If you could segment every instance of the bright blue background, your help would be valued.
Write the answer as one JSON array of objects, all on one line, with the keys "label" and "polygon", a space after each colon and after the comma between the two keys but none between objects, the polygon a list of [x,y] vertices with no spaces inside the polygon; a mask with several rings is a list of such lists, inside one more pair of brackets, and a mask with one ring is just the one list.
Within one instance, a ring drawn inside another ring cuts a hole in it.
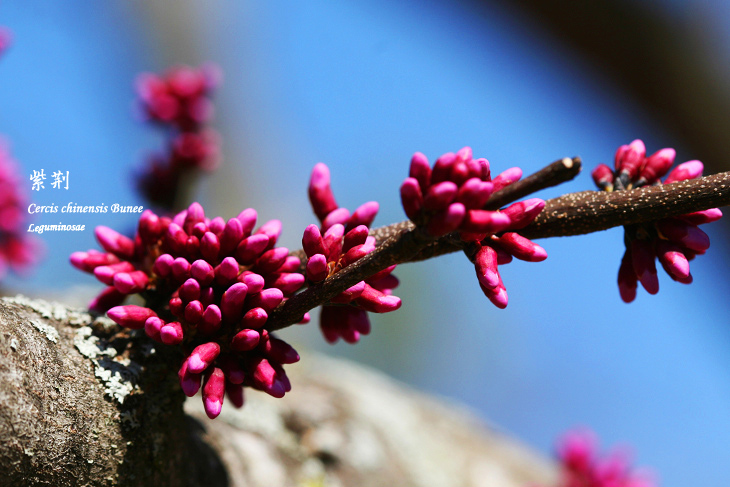
[{"label": "bright blue background", "polygon": [[[216,97],[218,127],[224,138],[225,159],[221,170],[201,182],[196,194],[211,215],[233,216],[246,206],[256,206],[262,219],[279,218],[284,222],[283,246],[298,247],[302,228],[315,221],[306,201],[306,178],[315,162],[328,163],[339,203],[351,209],[372,198],[382,203],[377,225],[403,220],[397,193],[412,153],[419,150],[431,157],[469,145],[497,171],[517,164],[529,173],[560,157],[581,155],[588,169],[573,182],[544,193],[544,197],[593,188],[588,173],[596,163],[610,161],[617,146],[642,137],[650,151],[674,145],[651,118],[603,80],[598,70],[555,45],[535,26],[496,8],[480,18],[456,2],[310,0],[306,1],[159,3],[153,8],[141,2],[7,2],[0,5],[0,23],[14,30],[15,45],[0,61],[0,132],[6,135],[23,170],[70,171],[70,189],[33,192],[33,203],[140,204],[129,183],[145,153],[162,147],[162,135],[134,120],[132,81],[140,71],[162,71],[175,61],[196,65],[209,59],[221,65],[226,78]],[[637,463],[653,467],[666,487],[726,487],[730,469],[730,333],[728,323],[727,239],[717,225],[705,228],[714,242],[709,256],[692,262],[695,284],[686,288],[661,275],[661,292],[653,297],[641,290],[633,305],[621,303],[615,282],[623,245],[620,229],[576,238],[540,241],[551,257],[542,264],[513,263],[502,270],[511,304],[502,312],[480,294],[470,263],[460,254],[400,268],[402,311],[373,318],[374,333],[356,346],[325,347],[314,325],[284,332],[292,342],[364,361],[420,388],[465,402],[490,421],[548,454],[557,435],[577,424],[593,427],[607,445],[628,441],[638,454]],[[42,235],[47,247],[46,259],[29,280],[10,279],[7,286],[35,295],[73,293],[87,300],[89,289],[73,287],[94,282],[66,264],[69,253],[95,247],[92,228],[101,223],[126,231],[134,226],[133,216],[54,215],[37,216],[36,223],[87,224],[87,232]],[[673,2],[677,22],[692,2]],[[694,156],[677,146],[680,162]]]}]

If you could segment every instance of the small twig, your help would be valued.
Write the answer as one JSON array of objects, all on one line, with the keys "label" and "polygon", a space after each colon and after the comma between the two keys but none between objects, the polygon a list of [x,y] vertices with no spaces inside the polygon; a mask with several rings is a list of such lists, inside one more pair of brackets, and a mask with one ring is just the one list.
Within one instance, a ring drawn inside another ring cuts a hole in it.
[{"label": "small twig", "polygon": [[582,165],[580,157],[571,158],[563,158],[552,163],[535,173],[504,188],[492,195],[486,205],[485,209],[490,210],[496,210],[540,190],[555,186],[573,179],[581,170]]}]

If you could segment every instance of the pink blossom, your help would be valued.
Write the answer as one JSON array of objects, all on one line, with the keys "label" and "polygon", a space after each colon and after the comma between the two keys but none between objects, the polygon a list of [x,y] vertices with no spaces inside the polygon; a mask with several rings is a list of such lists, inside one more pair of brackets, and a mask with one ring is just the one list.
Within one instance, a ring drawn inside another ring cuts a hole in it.
[{"label": "pink blossom", "polygon": [[[238,407],[243,404],[242,386],[253,387],[279,397],[292,388],[282,366],[298,361],[299,357],[295,350],[264,329],[269,312],[301,288],[306,278],[295,272],[300,266],[299,259],[290,257],[287,249],[275,245],[282,228],[279,221],[268,222],[255,231],[256,212],[248,209],[229,221],[206,218],[201,206],[195,203],[172,218],[158,216],[149,211],[141,214],[136,238],[126,237],[107,227],[97,227],[96,236],[105,252],[93,250],[71,254],[71,263],[79,269],[92,274],[108,286],[92,303],[96,311],[105,311],[112,320],[124,327],[141,330],[157,342],[181,347],[187,353],[178,373],[184,394],[193,395],[203,386],[203,400],[206,412],[212,418],[219,414],[226,394],[232,394],[231,403]],[[141,293],[149,305],[122,305],[125,296]],[[245,245],[250,238],[261,244]]]},{"label": "pink blossom", "polygon": [[600,455],[597,436],[592,431],[584,429],[576,429],[565,434],[559,441],[556,448],[557,458],[561,467],[561,475],[557,487],[654,487],[658,485],[651,474],[645,470],[634,470],[631,466],[631,454],[625,449],[616,449],[603,456]]},{"label": "pink blossom", "polygon": [[[626,249],[618,272],[618,285],[621,298],[628,303],[635,299],[639,282],[649,294],[657,294],[659,287],[656,266],[656,258],[672,279],[686,285],[693,281],[688,262],[697,255],[704,254],[710,245],[709,236],[697,226],[721,219],[722,213],[717,207],[710,209],[639,225],[629,225],[624,227]],[[616,151],[614,172],[604,164],[599,165],[592,173],[594,181],[599,188],[605,191],[618,191],[652,185],[668,184],[701,176],[703,168],[701,161],[693,160],[680,164],[672,170],[662,183],[661,178],[668,172],[674,161],[676,153],[674,149],[664,148],[647,157],[643,141],[635,140],[630,144],[621,147]]]},{"label": "pink blossom", "polygon": [[[19,169],[10,154],[8,144],[0,137],[0,281],[10,269],[19,274],[25,274],[32,265],[36,263],[42,251],[42,246],[39,240],[27,232],[26,212],[27,198],[23,188],[24,179],[20,176]],[[2,33],[0,29],[0,46],[2,43]]]},{"label": "pink blossom", "polygon": [[[322,163],[318,163],[313,170],[309,186],[309,197],[314,211],[321,223],[321,228],[313,224],[305,229],[302,239],[302,245],[308,259],[306,265],[306,277],[310,284],[317,284],[368,255],[376,249],[376,240],[369,235],[369,229],[379,209],[378,203],[373,201],[364,203],[351,213],[337,204],[331,186],[331,179],[328,167]],[[401,299],[392,295],[392,291],[398,284],[398,280],[391,274],[396,266],[392,266],[340,293],[323,306],[320,318],[320,327],[326,340],[332,344],[340,338],[349,343],[356,343],[362,335],[368,334],[371,328],[367,312],[384,313],[400,309]],[[444,197],[438,192],[455,193],[455,184],[446,182],[440,189],[434,190],[431,203],[438,206],[438,200]],[[417,191],[418,183],[413,179]]]},{"label": "pink blossom", "polygon": [[136,85],[140,108],[146,119],[166,130],[168,141],[168,147],[165,153],[151,157],[146,168],[138,177],[138,185],[140,189],[149,200],[167,207],[171,206],[175,199],[181,179],[186,172],[197,169],[208,171],[215,169],[220,158],[220,141],[217,133],[206,127],[213,115],[212,92],[220,83],[220,70],[212,65],[204,65],[198,69],[186,66],[178,66],[171,69],[163,76],[147,73],[142,74],[137,78]]},{"label": "pink blossom", "polygon": [[498,265],[508,263],[513,256],[526,261],[537,262],[545,259],[547,255],[541,247],[514,232],[530,224],[544,208],[545,202],[537,198],[517,202],[497,211],[486,209],[492,194],[518,181],[522,176],[522,169],[515,167],[507,169],[492,179],[489,162],[485,159],[474,159],[470,148],[466,147],[455,153],[442,154],[431,168],[425,155],[417,152],[412,158],[408,177],[401,186],[401,199],[406,215],[429,235],[434,238],[458,231],[462,240],[474,242],[476,250],[473,256],[475,268],[481,289],[490,301],[500,308],[506,307],[508,302],[507,292],[498,270]]}]

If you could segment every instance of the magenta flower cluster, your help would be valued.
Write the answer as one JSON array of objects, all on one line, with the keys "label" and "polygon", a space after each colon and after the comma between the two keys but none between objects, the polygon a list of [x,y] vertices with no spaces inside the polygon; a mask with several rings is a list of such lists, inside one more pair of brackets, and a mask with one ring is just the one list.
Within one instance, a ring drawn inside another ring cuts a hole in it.
[{"label": "magenta flower cluster", "polygon": [[23,273],[36,261],[41,249],[40,244],[36,239],[28,234],[26,226],[26,196],[22,189],[24,180],[19,173],[19,169],[10,154],[8,144],[0,138],[0,279],[4,278],[9,268],[17,273]]},{"label": "magenta flower cluster", "polygon": [[[626,248],[618,273],[618,285],[622,300],[628,303],[635,299],[639,282],[649,294],[657,294],[659,287],[656,264],[656,258],[670,277],[677,282],[688,284],[692,282],[689,263],[695,256],[704,254],[710,245],[709,237],[700,229],[699,225],[716,221],[722,217],[721,209],[713,208],[671,218],[666,218],[647,224],[625,226],[624,240]],[[604,164],[599,165],[592,173],[595,184],[604,191],[617,191],[651,185],[669,184],[702,176],[703,164],[696,160],[684,162],[671,171],[662,183],[661,179],[674,163],[675,150],[667,147],[647,157],[644,143],[640,140],[635,140],[629,144],[621,146],[616,152],[614,170]]]},{"label": "magenta flower cluster", "polygon": [[465,147],[455,153],[446,153],[439,157],[432,168],[426,156],[421,153],[415,153],[411,160],[409,176],[401,186],[401,199],[406,215],[418,226],[434,238],[458,231],[462,240],[474,242],[477,248],[474,258],[475,268],[481,289],[491,302],[501,309],[508,305],[507,293],[497,266],[511,262],[513,257],[530,262],[537,262],[546,259],[547,255],[543,248],[515,232],[532,222],[546,205],[542,199],[534,198],[514,203],[500,210],[486,210],[491,196],[498,191],[519,180],[522,175],[521,168],[509,168],[492,179],[489,161],[483,158],[474,160],[471,148]]},{"label": "magenta flower cluster", "polygon": [[[379,209],[378,203],[373,201],[363,204],[352,213],[337,204],[331,186],[330,172],[326,164],[320,163],[314,167],[310,180],[309,189],[310,201],[315,213],[322,223],[321,229],[315,225],[309,225],[305,230],[302,240],[303,248],[308,258],[305,273],[310,285],[321,282],[375,250],[376,243],[375,238],[369,235],[369,229]],[[392,273],[396,266],[394,265],[343,291],[323,306],[320,318],[320,328],[326,340],[332,344],[340,338],[349,343],[356,343],[362,335],[367,335],[371,328],[367,312],[384,313],[400,309],[401,299],[391,294],[399,281]]]},{"label": "magenta flower cluster", "polygon": [[[279,220],[270,221],[254,231],[258,214],[252,208],[227,221],[221,218],[206,219],[202,206],[195,203],[172,218],[159,217],[148,209],[141,215],[137,234],[133,240],[107,227],[96,227],[96,237],[104,251],[75,252],[71,257],[71,263],[81,270],[92,273],[108,287],[89,305],[93,310],[108,311],[108,316],[123,327],[144,330],[153,340],[170,345],[180,345],[186,356],[178,373],[184,394],[194,396],[201,387],[205,411],[212,419],[219,414],[226,394],[237,408],[243,404],[243,387],[248,386],[265,392],[275,397],[281,397],[292,388],[283,366],[300,360],[297,351],[265,329],[268,313],[302,287],[306,278],[298,272],[300,259],[290,256],[286,248],[275,246],[282,229]],[[149,306],[121,305],[127,295],[140,293]]]},{"label": "magenta flower cluster", "polygon": [[213,115],[212,92],[219,84],[221,76],[219,70],[211,65],[205,65],[198,69],[186,66],[179,66],[171,69],[163,76],[147,73],[140,75],[137,80],[137,90],[142,111],[148,120],[167,131],[169,147],[164,154],[152,156],[146,171],[140,177],[138,183],[140,188],[149,200],[167,207],[172,207],[182,175],[193,169],[212,170],[219,164],[219,137],[216,132],[206,127]]},{"label": "magenta flower cluster", "polygon": [[655,487],[657,484],[650,473],[646,471],[636,471],[631,468],[631,456],[626,450],[616,450],[603,457],[599,457],[598,442],[595,434],[587,430],[576,430],[567,433],[560,441],[557,448],[557,454],[561,469],[561,477],[557,487]]},{"label": "magenta flower cluster", "polygon": [[0,26],[0,56],[8,49],[12,42],[12,34],[10,30],[5,27]]}]

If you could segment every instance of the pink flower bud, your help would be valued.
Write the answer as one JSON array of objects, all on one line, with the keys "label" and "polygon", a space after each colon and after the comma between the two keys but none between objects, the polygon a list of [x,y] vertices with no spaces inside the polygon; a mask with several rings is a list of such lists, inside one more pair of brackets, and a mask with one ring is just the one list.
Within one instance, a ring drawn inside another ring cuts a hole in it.
[{"label": "pink flower bud", "polygon": [[614,176],[613,171],[610,167],[605,164],[599,164],[591,173],[594,182],[599,189],[605,190],[612,191],[613,189]]},{"label": "pink flower bud", "polygon": [[331,303],[338,304],[344,304],[349,303],[356,299],[360,297],[365,289],[366,284],[365,281],[361,281],[347,289],[336,296],[330,300]]},{"label": "pink flower bud", "polygon": [[458,228],[465,223],[467,211],[462,203],[452,203],[448,208],[433,215],[428,222],[426,228],[426,232],[433,236],[441,236],[456,230]]},{"label": "pink flower bud", "polygon": [[621,173],[627,174],[631,181],[635,180],[638,176],[640,170],[643,163],[646,152],[645,146],[641,140],[638,139],[633,141],[628,145],[621,146],[617,151],[615,157],[615,168]]},{"label": "pink flower bud", "polygon": [[188,303],[185,308],[184,315],[185,320],[192,324],[197,324],[201,321],[203,316],[204,308],[201,302],[197,300],[193,300]]},{"label": "pink flower bud", "polygon": [[148,308],[135,305],[125,305],[112,308],[106,313],[108,317],[118,324],[126,328],[137,329],[144,327],[145,321],[152,316],[158,316],[155,312]]},{"label": "pink flower bud", "polygon": [[220,243],[218,237],[214,233],[209,231],[204,234],[200,241],[200,251],[203,258],[210,262],[216,262],[218,258],[220,251]]},{"label": "pink flower bud", "polygon": [[360,225],[352,229],[347,232],[344,237],[343,252],[347,252],[354,247],[365,243],[369,233],[368,227],[364,225]]},{"label": "pink flower bud", "polygon": [[285,273],[298,272],[301,267],[301,261],[298,257],[290,255],[286,258],[284,263],[282,265],[278,270],[278,272]]},{"label": "pink flower bud", "polygon": [[477,252],[475,259],[475,266],[477,277],[481,285],[486,288],[493,289],[497,287],[501,281],[498,271],[497,253],[491,246],[482,246]]},{"label": "pink flower bud", "polygon": [[311,257],[316,254],[325,254],[326,250],[321,233],[317,225],[311,224],[305,229],[302,239],[302,243],[303,249],[308,257]]},{"label": "pink flower bud", "polygon": [[244,271],[238,279],[240,283],[241,282],[247,285],[249,294],[256,294],[260,292],[265,286],[265,282],[264,278],[260,275],[249,271]]},{"label": "pink flower bud", "polygon": [[165,321],[155,316],[153,316],[148,318],[145,322],[144,327],[145,333],[151,338],[156,341],[161,342],[161,338],[160,334],[161,328],[165,325]]},{"label": "pink flower bud", "polygon": [[464,205],[468,209],[477,209],[481,208],[485,205],[492,193],[493,189],[493,184],[490,182],[485,182],[476,177],[473,177],[465,182],[459,189],[456,200]]},{"label": "pink flower bud", "polygon": [[368,227],[372,224],[379,210],[379,204],[374,201],[370,201],[363,204],[355,210],[346,225],[346,231],[349,231],[354,228],[361,225]]},{"label": "pink flower bud", "polygon": [[188,208],[185,220],[182,226],[186,233],[191,234],[194,226],[198,223],[204,222],[205,218],[204,210],[202,206],[197,202],[193,202]]},{"label": "pink flower bud", "polygon": [[460,227],[461,230],[469,232],[491,234],[500,232],[512,226],[513,222],[508,213],[501,211],[473,210],[467,211],[463,222]]},{"label": "pink flower bud", "polygon": [[458,191],[458,186],[454,183],[450,181],[444,181],[429,187],[423,199],[423,207],[428,210],[445,210],[454,200]]},{"label": "pink flower bud", "polygon": [[220,237],[220,253],[223,255],[230,255],[236,248],[243,237],[243,228],[241,222],[236,218],[232,218],[228,220]]},{"label": "pink flower bud", "polygon": [[341,267],[344,268],[355,262],[374,250],[375,249],[374,245],[367,243],[355,246],[345,253],[340,262]]},{"label": "pink flower bud", "polygon": [[215,368],[210,372],[206,373],[204,380],[204,384],[202,396],[205,412],[210,419],[214,419],[219,415],[221,411],[225,393],[225,377],[221,368]]},{"label": "pink flower bud", "polygon": [[122,293],[129,294],[137,293],[143,290],[147,284],[148,278],[146,274],[142,271],[135,271],[131,272],[120,272],[115,274],[113,278],[113,284],[116,289]]},{"label": "pink flower bud", "polygon": [[677,217],[693,225],[697,225],[709,223],[719,220],[722,216],[722,211],[718,208],[712,208],[706,210],[690,213]]},{"label": "pink flower bud", "polygon": [[181,285],[179,289],[179,296],[185,301],[190,301],[195,300],[199,298],[201,294],[201,287],[198,281],[193,278],[190,278]]},{"label": "pink flower bud", "polygon": [[120,272],[127,273],[134,271],[135,269],[134,265],[127,261],[124,261],[109,265],[102,265],[94,268],[93,273],[98,280],[107,285],[112,285],[115,275]]},{"label": "pink flower bud", "polygon": [[232,350],[242,352],[253,350],[258,344],[260,340],[260,334],[258,331],[251,329],[243,329],[234,335],[230,345]]},{"label": "pink flower bud", "polygon": [[500,278],[500,282],[498,286],[494,288],[490,288],[480,285],[480,287],[487,298],[496,306],[501,309],[507,308],[508,302],[508,296],[506,290]]},{"label": "pink flower bud", "polygon": [[517,230],[523,228],[533,221],[539,214],[545,206],[545,201],[538,198],[532,198],[527,200],[516,202],[500,211],[509,217],[512,223],[508,226],[510,230]]},{"label": "pink flower bud", "polygon": [[658,231],[665,237],[670,240],[681,244],[689,249],[700,252],[706,251],[710,245],[710,241],[708,235],[696,226],[685,222],[681,220],[672,218],[668,218],[657,221],[655,225]]},{"label": "pink flower bud", "polygon": [[508,252],[518,259],[530,262],[541,262],[547,258],[547,253],[542,247],[534,243],[530,240],[514,232],[506,232],[497,240],[505,249]]},{"label": "pink flower bud", "polygon": [[71,264],[78,269],[87,272],[92,272],[96,268],[100,266],[107,266],[121,262],[118,257],[111,253],[100,252],[95,250],[91,250],[87,252],[74,252],[70,257]]},{"label": "pink flower bud", "polygon": [[198,222],[193,226],[192,231],[191,233],[199,239],[202,238],[209,229],[207,225],[203,222]]},{"label": "pink flower bud", "polygon": [[209,231],[213,233],[216,237],[223,233],[226,223],[226,221],[221,217],[219,216],[212,219],[208,225]]},{"label": "pink flower bud", "polygon": [[345,208],[339,208],[329,213],[322,221],[322,227],[325,231],[334,225],[338,224],[345,225],[350,219],[350,212]]},{"label": "pink flower bud", "polygon": [[269,312],[271,311],[279,305],[283,299],[283,295],[282,291],[276,288],[268,288],[255,295],[250,297],[250,303],[252,307],[260,307]]},{"label": "pink flower bud", "polygon": [[364,310],[377,313],[385,313],[394,311],[400,308],[401,304],[402,304],[400,298],[390,295],[386,295],[383,293],[366,284],[362,294],[356,301]]},{"label": "pink flower bud", "polygon": [[255,234],[242,240],[238,245],[236,252],[236,258],[241,265],[250,265],[266,250],[269,245],[270,240],[268,236],[263,234]]},{"label": "pink flower bud", "polygon": [[448,180],[451,172],[451,168],[456,161],[456,155],[453,153],[445,153],[437,159],[431,173],[431,181],[430,183],[431,187],[441,182]]},{"label": "pink flower bud", "polygon": [[404,210],[409,219],[416,220],[420,214],[423,206],[423,201],[422,190],[419,186],[418,181],[414,178],[407,178],[400,187],[401,200]]},{"label": "pink flower bud", "polygon": [[282,229],[282,225],[281,221],[277,220],[270,220],[259,228],[255,233],[265,235],[269,237],[269,245],[266,250],[273,247],[276,243],[281,233]]},{"label": "pink flower bud", "polygon": [[659,289],[657,274],[655,263],[655,255],[650,242],[646,240],[636,239],[631,242],[631,253],[633,269],[642,286],[651,294],[656,294]]},{"label": "pink flower bud", "polygon": [[177,281],[181,282],[185,280],[190,277],[190,263],[184,257],[179,257],[174,259],[170,267],[172,276]]},{"label": "pink flower bud", "polygon": [[170,312],[174,315],[181,318],[184,316],[184,309],[185,307],[180,297],[175,296],[168,301]]},{"label": "pink flower bud", "polygon": [[155,213],[150,210],[146,210],[141,214],[138,226],[138,233],[143,242],[147,244],[152,244],[160,238],[162,234],[162,227],[160,219]]},{"label": "pink flower bud", "polygon": [[662,240],[657,243],[657,255],[665,271],[671,276],[677,279],[685,279],[689,277],[690,273],[690,268],[688,260],[680,248],[677,246]]},{"label": "pink flower bud", "polygon": [[208,342],[198,346],[193,350],[188,359],[188,370],[193,373],[201,373],[210,366],[220,353],[220,346],[214,342]]},{"label": "pink flower bud", "polygon": [[671,148],[665,148],[658,151],[645,159],[643,166],[639,173],[639,180],[638,185],[649,184],[653,184],[665,175],[674,162],[676,151]]},{"label": "pink flower bud", "polygon": [[229,287],[223,294],[220,304],[220,307],[223,319],[229,322],[234,322],[240,319],[243,312],[244,304],[248,289],[245,284],[238,282]]},{"label": "pink flower bud", "polygon": [[268,357],[281,364],[292,364],[297,362],[300,360],[300,356],[293,347],[284,341],[270,335],[269,338],[264,345],[264,350]]},{"label": "pink flower bud", "polygon": [[344,232],[344,225],[338,224],[329,228],[325,233],[323,238],[325,246],[327,250],[326,256],[329,261],[336,261],[340,258],[342,249]]},{"label": "pink flower bud", "polygon": [[630,249],[627,249],[622,259],[618,274],[618,285],[621,298],[624,302],[629,303],[635,299],[636,295],[638,279],[634,270],[632,257]]},{"label": "pink flower bud", "polygon": [[97,226],[95,230],[95,234],[98,242],[106,251],[114,254],[119,258],[127,260],[133,258],[135,248],[133,240],[120,234],[111,228],[104,226]]},{"label": "pink flower bud", "polygon": [[330,172],[327,166],[322,163],[317,163],[312,172],[309,185],[309,198],[313,209],[317,217],[322,221],[330,213],[338,208],[331,188],[330,179]]},{"label": "pink flower bud", "polygon": [[219,265],[214,268],[216,282],[221,285],[225,285],[235,281],[239,272],[239,266],[237,261],[232,257],[226,257]]},{"label": "pink flower bud", "polygon": [[278,247],[267,251],[260,256],[257,260],[255,266],[258,273],[262,274],[274,272],[284,263],[289,253],[288,249],[283,247]]},{"label": "pink flower bud", "polygon": [[312,282],[319,282],[325,279],[328,274],[328,263],[326,257],[321,254],[315,254],[308,260],[306,268],[307,279],[308,279]]},{"label": "pink flower bud", "polygon": [[168,227],[166,238],[168,244],[174,253],[179,254],[184,253],[188,237],[187,233],[183,230],[181,226],[173,222]]},{"label": "pink flower bud", "polygon": [[176,345],[181,343],[184,337],[183,332],[182,325],[178,322],[170,322],[162,326],[160,330],[160,339],[164,344],[171,345]]},{"label": "pink flower bud", "polygon": [[420,152],[416,152],[412,157],[409,172],[409,177],[415,179],[419,186],[421,191],[425,191],[430,186],[431,170],[429,162],[426,156]]},{"label": "pink flower bud", "polygon": [[241,223],[243,234],[244,237],[248,237],[254,229],[257,219],[257,212],[252,208],[247,208],[240,213],[237,218]]},{"label": "pink flower bud", "polygon": [[468,165],[463,161],[459,160],[457,154],[457,161],[452,165],[450,174],[449,179],[458,185],[456,186],[461,186],[470,177]]},{"label": "pink flower bud", "polygon": [[182,390],[186,396],[191,397],[195,395],[200,388],[201,382],[201,374],[197,373],[192,373],[188,368],[189,358],[183,362],[183,363],[178,373]]},{"label": "pink flower bud", "polygon": [[190,236],[187,240],[185,246],[185,251],[187,255],[195,255],[199,253],[200,247],[200,243],[198,237],[194,236]]},{"label": "pink flower bud", "polygon": [[305,276],[298,273],[280,273],[276,274],[271,274],[272,279],[269,285],[279,289],[283,292],[285,296],[290,296],[304,285],[305,281]]},{"label": "pink flower bud", "polygon": [[199,260],[194,261],[191,267],[191,274],[192,278],[196,280],[201,286],[209,286],[213,281],[215,277],[214,269],[212,265],[206,261],[201,259],[197,259]]},{"label": "pink flower bud", "polygon": [[672,170],[663,183],[668,184],[678,181],[697,178],[702,175],[703,169],[703,163],[697,160],[693,160],[682,163]]},{"label": "pink flower bud", "polygon": [[286,392],[284,384],[279,380],[277,380],[277,372],[268,360],[264,358],[258,358],[253,363],[253,370],[252,381],[255,387],[260,389],[274,397],[279,398],[283,397]]},{"label": "pink flower bud", "polygon": [[198,332],[205,334],[211,334],[216,332],[220,327],[222,319],[222,313],[219,307],[215,304],[211,304],[206,307],[201,320],[198,326]]},{"label": "pink flower bud", "polygon": [[249,310],[245,314],[241,321],[241,326],[251,329],[259,329],[263,327],[268,317],[267,313],[264,309],[260,307],[256,307]]},{"label": "pink flower bud", "polygon": [[496,177],[492,180],[493,188],[493,192],[496,192],[505,187],[519,180],[522,176],[522,172],[521,168],[517,167],[513,167],[506,170],[501,173]]},{"label": "pink flower bud", "polygon": [[105,313],[111,308],[119,305],[126,299],[127,295],[119,292],[115,287],[111,286],[106,288],[90,302],[88,306],[90,310],[100,313]]}]

